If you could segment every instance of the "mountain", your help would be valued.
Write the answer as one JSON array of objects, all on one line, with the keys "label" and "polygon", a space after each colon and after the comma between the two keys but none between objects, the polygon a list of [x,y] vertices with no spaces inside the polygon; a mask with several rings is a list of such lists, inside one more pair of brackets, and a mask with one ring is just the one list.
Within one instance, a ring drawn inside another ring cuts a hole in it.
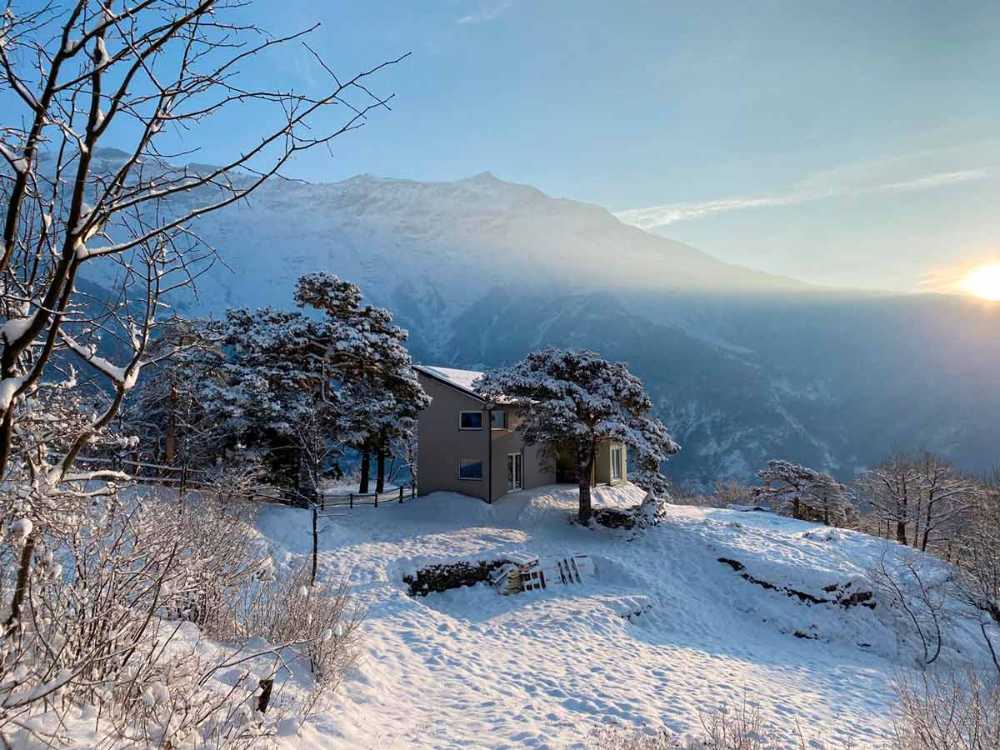
[{"label": "mountain", "polygon": [[432,183],[361,176],[328,185],[274,180],[247,201],[201,219],[197,234],[218,249],[221,261],[200,277],[197,296],[174,301],[188,315],[220,315],[229,306],[290,306],[294,281],[305,271],[330,271],[360,284],[368,300],[390,308],[411,333],[411,348],[419,362],[479,368],[509,363],[539,345],[586,346],[628,363],[645,380],[660,413],[684,448],[669,470],[677,480],[706,487],[719,478],[747,478],[769,458],[780,456],[826,468],[845,478],[896,450],[928,448],[949,455],[966,468],[980,472],[1000,460],[995,446],[1000,435],[1000,400],[995,387],[1000,367],[1000,309],[953,297],[834,292],[720,261],[692,247],[627,226],[602,207],[548,196],[531,186],[508,183],[486,173],[459,181]]}]

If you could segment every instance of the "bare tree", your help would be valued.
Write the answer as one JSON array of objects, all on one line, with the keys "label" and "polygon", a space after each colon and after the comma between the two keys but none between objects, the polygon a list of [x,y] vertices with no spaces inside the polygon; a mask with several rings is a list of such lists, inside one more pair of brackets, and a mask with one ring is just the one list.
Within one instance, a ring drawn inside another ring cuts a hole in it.
[{"label": "bare tree", "polygon": [[932,580],[933,572],[925,567],[929,558],[908,557],[901,559],[897,565],[888,564],[884,552],[878,564],[870,573],[873,583],[894,609],[900,613],[904,631],[914,633],[920,642],[922,651],[922,664],[929,665],[934,663],[940,655],[944,639],[943,624],[947,592]]},{"label": "bare tree", "polygon": [[897,455],[862,475],[859,484],[862,492],[870,502],[880,526],[885,523],[887,536],[893,535],[898,542],[926,551],[929,546],[947,541],[957,520],[961,518],[971,503],[976,487],[975,483],[959,474],[948,462],[930,453],[925,453],[917,456]]},{"label": "bare tree", "polygon": [[893,722],[895,748],[899,750],[986,750],[1000,746],[1000,686],[987,680],[973,671],[962,673],[920,672],[900,677],[895,686],[898,701]]},{"label": "bare tree", "polygon": [[[3,223],[0,238],[0,311],[5,319],[0,334],[0,477],[26,476],[45,492],[75,478],[71,469],[80,452],[110,425],[143,367],[151,363],[148,347],[164,295],[189,285],[212,261],[212,252],[198,239],[196,219],[246,198],[298,154],[329,144],[333,139],[362,125],[373,108],[387,108],[391,97],[374,94],[368,82],[374,74],[399,60],[389,60],[343,80],[306,47],[329,77],[329,87],[315,94],[263,88],[241,79],[238,67],[256,56],[303,40],[312,28],[278,38],[240,20],[243,0],[77,0],[63,4],[9,3],[0,19],[0,87],[19,111],[5,110],[0,129],[0,201]],[[76,425],[64,451],[24,451],[21,433],[30,405],[62,356],[77,358],[96,379],[104,400],[101,409]],[[177,167],[170,161],[191,152],[170,152],[169,142],[197,143],[199,128],[230,109],[254,115],[243,120],[260,123],[257,141],[213,167]],[[13,511],[33,522],[24,543],[7,622],[17,621],[34,549],[46,524],[37,504],[20,503]],[[77,290],[81,270],[92,265],[116,283],[106,301],[94,300]],[[100,148],[112,133],[131,144],[111,160],[100,158]],[[316,115],[330,109],[344,113],[336,124],[321,130]],[[109,342],[119,353],[116,363],[108,352]]]},{"label": "bare tree", "polygon": [[955,545],[955,561],[960,571],[957,581],[959,596],[980,613],[979,628],[986,648],[1000,676],[1000,481],[993,480],[986,483],[980,490]]}]

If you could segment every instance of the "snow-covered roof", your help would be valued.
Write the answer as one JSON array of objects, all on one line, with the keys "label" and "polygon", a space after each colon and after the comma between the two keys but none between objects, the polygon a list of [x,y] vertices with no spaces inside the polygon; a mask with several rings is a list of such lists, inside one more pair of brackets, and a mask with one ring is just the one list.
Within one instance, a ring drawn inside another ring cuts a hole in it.
[{"label": "snow-covered roof", "polygon": [[441,380],[454,387],[476,397],[481,398],[473,387],[473,383],[484,374],[480,371],[476,371],[425,365],[419,365],[414,368],[431,377]]}]

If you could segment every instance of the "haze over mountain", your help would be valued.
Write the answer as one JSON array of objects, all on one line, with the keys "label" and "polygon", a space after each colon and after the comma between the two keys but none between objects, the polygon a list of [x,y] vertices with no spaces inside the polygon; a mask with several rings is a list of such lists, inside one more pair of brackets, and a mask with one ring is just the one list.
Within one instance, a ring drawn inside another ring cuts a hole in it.
[{"label": "haze over mountain", "polygon": [[899,449],[931,449],[951,456],[968,470],[984,470],[994,461],[1000,411],[993,389],[1000,366],[999,309],[954,297],[836,292],[722,262],[692,247],[626,225],[602,207],[548,196],[531,186],[507,183],[485,173],[455,182],[428,183],[361,176],[330,184],[274,181],[248,202],[208,216],[197,225],[200,236],[219,250],[222,260],[199,280],[197,297],[177,301],[178,310],[189,315],[220,315],[231,306],[290,306],[294,282],[304,272],[329,271],[360,284],[369,302],[389,307],[411,334],[411,347],[418,361],[478,369],[508,363],[543,345],[586,346],[627,362],[647,384],[659,412],[685,449],[668,467],[675,480],[705,485],[724,477],[747,478],[770,457],[786,457],[848,476]]}]

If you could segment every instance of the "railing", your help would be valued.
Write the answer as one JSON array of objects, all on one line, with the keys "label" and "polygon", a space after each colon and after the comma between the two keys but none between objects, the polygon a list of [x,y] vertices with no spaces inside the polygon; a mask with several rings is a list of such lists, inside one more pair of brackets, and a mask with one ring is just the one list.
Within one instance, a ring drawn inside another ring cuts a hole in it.
[{"label": "railing", "polygon": [[417,497],[417,491],[415,483],[407,487],[401,486],[395,489],[381,492],[358,493],[352,492],[346,493],[321,495],[316,505],[320,513],[343,507],[353,508],[357,505],[370,505],[377,508],[380,503],[395,502],[402,503],[407,499],[411,499]]},{"label": "railing", "polygon": [[77,457],[75,464],[83,469],[108,469],[128,474],[133,481],[146,484],[158,484],[196,488],[204,484],[208,478],[208,474],[203,471],[189,468],[157,464],[119,457]]},{"label": "railing", "polygon": [[[268,485],[263,485],[250,490],[245,499],[279,503],[300,507],[314,507],[321,513],[344,507],[367,506],[377,507],[388,502],[402,503],[406,500],[418,497],[415,482],[408,485],[381,492],[322,494],[315,501],[292,489]],[[204,488],[211,483],[211,474],[201,470],[145,462],[117,457],[79,457],[76,462],[81,468],[121,470],[129,475],[133,481],[143,484],[158,484],[183,490]]]}]

